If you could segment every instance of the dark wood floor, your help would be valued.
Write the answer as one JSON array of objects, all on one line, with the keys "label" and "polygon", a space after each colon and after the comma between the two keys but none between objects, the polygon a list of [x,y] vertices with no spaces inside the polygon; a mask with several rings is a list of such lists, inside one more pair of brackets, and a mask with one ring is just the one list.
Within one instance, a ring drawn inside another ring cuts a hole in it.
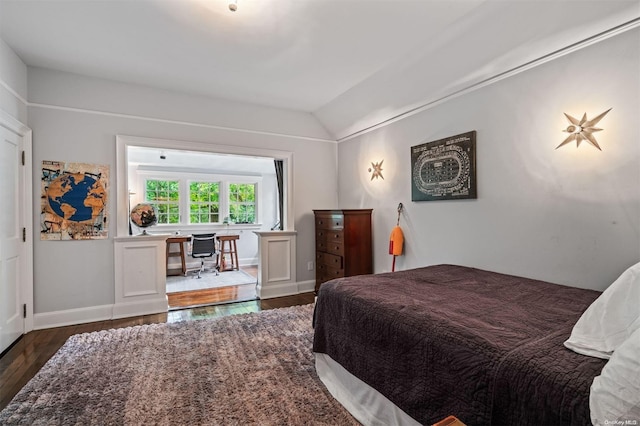
[{"label": "dark wood floor", "polygon": [[[256,299],[256,283],[242,285],[190,291],[179,292],[167,294],[169,310],[208,305],[234,302],[237,301],[244,301]],[[258,271],[257,265],[251,265],[249,266],[244,266],[240,269],[254,277],[257,277]]]},{"label": "dark wood floor", "polygon": [[213,318],[230,315],[254,312],[271,309],[312,303],[314,299],[314,293],[305,293],[297,295],[271,299],[214,305],[189,309],[171,311],[166,313],[95,322],[86,324],[33,331],[26,334],[0,358],[0,410],[7,406],[15,395],[40,369],[65,342],[69,337],[75,334],[139,325],[157,323],[170,323],[200,319]]}]

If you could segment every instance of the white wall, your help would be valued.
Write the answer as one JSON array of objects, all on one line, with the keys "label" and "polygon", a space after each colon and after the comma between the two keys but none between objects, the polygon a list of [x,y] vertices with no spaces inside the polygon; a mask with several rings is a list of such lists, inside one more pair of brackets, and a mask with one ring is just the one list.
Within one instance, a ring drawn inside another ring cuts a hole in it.
[{"label": "white wall", "polygon": [[[391,258],[386,254],[388,234],[395,223],[397,202],[403,202],[406,209],[401,221],[406,237],[406,254],[397,261],[399,270],[443,262],[463,264],[583,287],[603,289],[626,267],[640,260],[640,145],[637,138],[637,118],[640,114],[640,32],[636,29],[461,97],[424,112],[338,145],[339,166],[336,170],[336,147],[320,124],[309,114],[229,103],[46,70],[26,68],[19,58],[0,39],[0,107],[33,128],[34,174],[37,178],[42,159],[109,164],[112,170],[111,197],[115,200],[115,134],[119,134],[290,151],[294,153],[295,228],[298,232],[297,280],[312,280],[315,274],[305,266],[314,256],[313,208],[374,208],[375,272],[390,270]],[[40,313],[110,304],[114,302],[113,239],[75,242],[41,242],[36,234],[34,245],[35,313]],[[478,131],[478,200],[411,203],[409,147],[471,130]],[[589,146],[555,148],[563,138],[566,122],[562,113],[595,115],[610,107],[614,108],[600,124],[605,130],[595,135],[604,149],[602,153]],[[384,159],[384,180],[371,181],[367,169],[371,162]],[[39,180],[34,178],[34,212],[40,210]],[[111,236],[116,232],[115,203],[110,202]],[[26,109],[27,82],[31,106]],[[34,230],[40,226],[34,214]]]},{"label": "white wall", "polygon": [[0,109],[1,109],[24,124],[27,124],[27,107],[26,103],[27,95],[27,67],[9,46],[0,38]]},{"label": "white wall", "polygon": [[[314,235],[312,209],[337,206],[335,143],[317,140],[327,135],[310,114],[234,104],[229,107],[235,114],[221,114],[219,102],[136,86],[38,69],[29,69],[29,125],[33,129],[34,173],[38,173],[42,159],[104,164],[111,165],[110,239],[64,242],[40,241],[37,236],[34,245],[35,270],[34,281],[36,314],[114,303],[114,278],[113,237],[116,228],[115,207],[115,138],[117,134],[286,151],[293,153],[293,175],[295,228],[298,232],[297,281],[314,280],[314,272],[306,269],[307,261],[314,259]],[[34,197],[34,212],[40,209],[40,197]],[[34,181],[34,194],[40,194],[39,180]],[[251,131],[229,130],[219,127],[241,127]],[[37,214],[33,227],[40,229]],[[111,114],[96,114],[93,110],[107,111]],[[280,134],[296,135],[301,137],[284,136]]]},{"label": "white wall", "polygon": [[432,32],[432,27],[406,42],[416,47],[393,59],[387,66],[380,69],[323,106],[314,113],[337,140],[403,113],[438,100],[473,84],[479,83],[528,62],[587,39],[638,18],[640,10],[638,1],[580,1],[487,1],[479,2],[472,12],[439,31]]},{"label": "white wall", "polygon": [[29,103],[61,106],[136,116],[140,118],[162,119],[242,130],[250,132],[254,131],[311,138],[328,139],[329,134],[311,113],[305,113],[196,96],[142,86],[117,82],[40,68],[28,67]]},{"label": "white wall", "polygon": [[[640,29],[635,29],[475,91],[357,138],[338,144],[339,202],[341,208],[374,208],[375,272],[390,271],[391,257],[387,254],[389,233],[396,221],[396,208],[401,201],[406,209],[400,221],[405,233],[406,253],[397,259],[397,269],[404,269],[441,263],[460,264],[587,288],[604,289],[627,267],[640,260],[640,147],[637,124],[640,114]],[[410,147],[472,130],[477,130],[477,164],[478,200],[412,202],[410,191]],[[605,130],[595,134],[602,148],[602,152],[587,144],[554,149],[567,135],[561,132],[568,124],[562,114],[595,116],[611,107],[612,111],[598,124]],[[370,181],[369,165],[383,159],[383,180]]]}]

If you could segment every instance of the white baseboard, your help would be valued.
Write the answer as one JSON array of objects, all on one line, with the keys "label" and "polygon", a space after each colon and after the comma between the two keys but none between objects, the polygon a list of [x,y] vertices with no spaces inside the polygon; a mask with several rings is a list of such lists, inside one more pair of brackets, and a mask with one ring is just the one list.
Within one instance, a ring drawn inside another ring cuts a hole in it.
[{"label": "white baseboard", "polygon": [[162,295],[164,296],[146,300],[115,304],[113,305],[112,314],[113,319],[144,315],[167,312],[168,310],[168,304],[166,295]]},{"label": "white baseboard", "polygon": [[292,283],[291,282],[280,284],[269,283],[269,285],[258,290],[260,299],[267,299],[288,296],[294,295],[307,292],[314,291],[315,281],[311,280],[307,281]]},{"label": "white baseboard", "polygon": [[308,280],[306,281],[302,281],[297,283],[298,289],[298,293],[302,293],[313,292],[315,291],[315,280]]},{"label": "white baseboard", "polygon": [[251,258],[240,258],[239,261],[240,266],[254,266],[258,265],[259,260],[258,257],[255,257]]},{"label": "white baseboard", "polygon": [[113,305],[102,305],[97,306],[42,313],[34,313],[34,330],[45,329],[49,328],[88,323],[98,321],[108,320],[112,318]]},{"label": "white baseboard", "polygon": [[[34,314],[34,330],[81,324],[99,321],[166,312],[168,311],[166,296],[143,301],[95,306]],[[314,279],[295,283],[288,283],[277,285],[271,285],[260,295],[260,299],[266,299],[287,296],[314,291],[315,283]]]},{"label": "white baseboard", "polygon": [[297,284],[289,282],[290,283],[277,284],[275,285],[271,283],[268,286],[258,287],[257,292],[259,299],[267,299],[280,297],[292,295],[297,294]]},{"label": "white baseboard", "polygon": [[137,302],[116,304],[104,305],[34,314],[34,330],[36,330],[80,324],[136,316],[158,313],[167,312],[168,308],[166,297],[158,298],[141,302]]}]

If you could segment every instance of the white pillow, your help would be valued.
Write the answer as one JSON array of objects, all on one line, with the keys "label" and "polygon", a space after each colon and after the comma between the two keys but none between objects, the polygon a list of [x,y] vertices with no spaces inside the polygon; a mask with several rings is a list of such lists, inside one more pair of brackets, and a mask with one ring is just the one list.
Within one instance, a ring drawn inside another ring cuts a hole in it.
[{"label": "white pillow", "polygon": [[621,345],[617,348],[603,369],[600,376],[596,376],[591,387],[589,405],[592,425],[640,425],[640,329],[638,329]]},{"label": "white pillow", "polygon": [[578,353],[605,359],[609,359],[614,350],[619,346],[636,330],[640,328],[640,262],[629,268],[590,305],[580,318],[573,328],[570,338],[563,344],[568,348]]}]

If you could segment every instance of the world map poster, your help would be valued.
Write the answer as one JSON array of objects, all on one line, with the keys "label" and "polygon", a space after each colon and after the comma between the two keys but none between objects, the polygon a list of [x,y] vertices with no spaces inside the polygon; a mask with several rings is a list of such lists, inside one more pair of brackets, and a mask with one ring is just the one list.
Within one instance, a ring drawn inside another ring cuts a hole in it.
[{"label": "world map poster", "polygon": [[68,163],[57,161],[43,161],[42,166],[41,185],[42,189],[41,202],[41,240],[73,240],[104,239],[108,238],[108,211],[107,206],[108,196],[109,166],[80,163]]}]

